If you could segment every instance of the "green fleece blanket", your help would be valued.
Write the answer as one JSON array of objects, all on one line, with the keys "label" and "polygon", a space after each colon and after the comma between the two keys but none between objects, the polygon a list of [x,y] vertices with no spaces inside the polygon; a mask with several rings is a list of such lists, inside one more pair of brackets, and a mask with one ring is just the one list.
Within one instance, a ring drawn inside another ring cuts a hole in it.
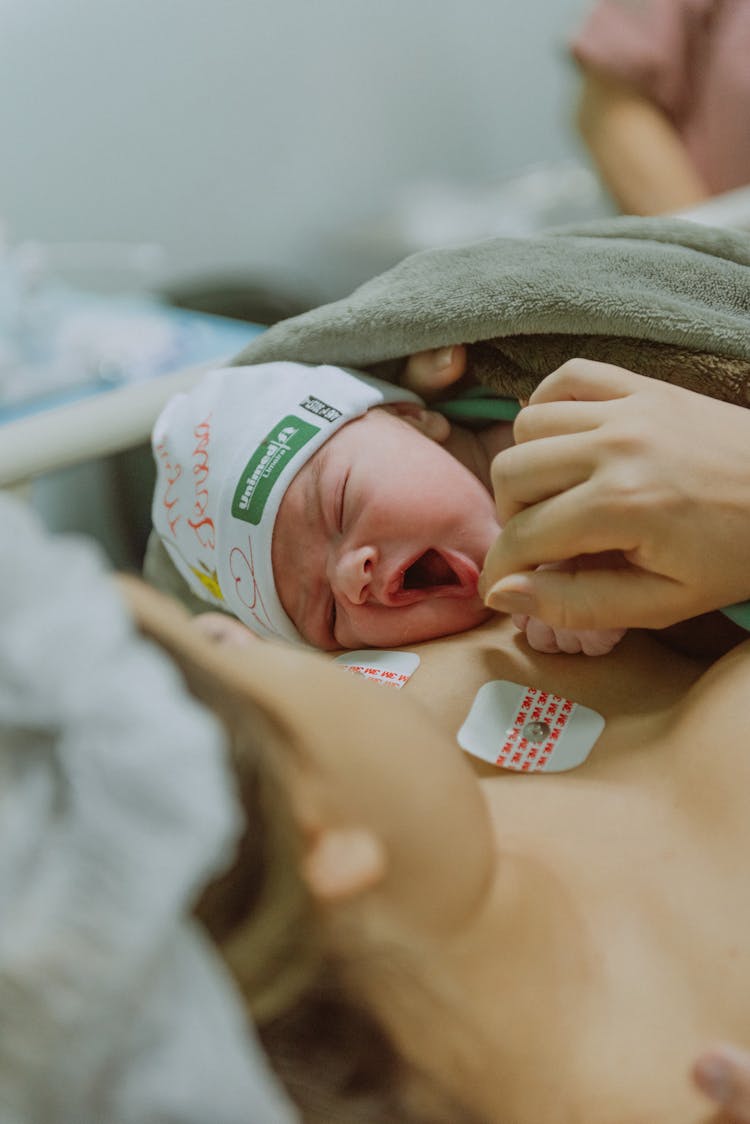
[{"label": "green fleece blanket", "polygon": [[357,289],[351,296],[275,325],[233,359],[236,365],[282,359],[352,366],[396,380],[406,357],[415,351],[458,343],[468,344],[469,373],[500,394],[525,398],[543,377],[569,358],[580,356],[607,361],[738,404],[750,404],[750,233],[705,227],[677,219],[619,218],[551,231],[529,239],[498,238],[465,246],[418,253]]}]

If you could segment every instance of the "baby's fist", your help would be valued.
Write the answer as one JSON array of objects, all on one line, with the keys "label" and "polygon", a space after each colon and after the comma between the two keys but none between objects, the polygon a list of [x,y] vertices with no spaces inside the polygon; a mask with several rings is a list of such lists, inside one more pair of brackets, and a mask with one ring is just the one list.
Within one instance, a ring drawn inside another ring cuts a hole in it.
[{"label": "baby's fist", "polygon": [[592,656],[600,656],[609,653],[624,636],[627,629],[603,629],[577,630],[551,627],[535,617],[514,615],[512,619],[517,628],[524,632],[530,647],[536,651],[551,654],[558,653],[575,654],[582,653]]}]

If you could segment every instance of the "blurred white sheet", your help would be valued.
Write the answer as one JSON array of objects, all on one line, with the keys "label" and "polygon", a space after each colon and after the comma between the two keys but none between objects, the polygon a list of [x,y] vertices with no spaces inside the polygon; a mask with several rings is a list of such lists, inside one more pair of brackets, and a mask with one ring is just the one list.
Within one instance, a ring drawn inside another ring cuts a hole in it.
[{"label": "blurred white sheet", "polygon": [[270,1073],[220,958],[189,915],[191,904],[209,877],[227,864],[240,823],[218,724],[188,696],[169,660],[136,635],[93,544],[45,535],[25,508],[0,494],[0,1121],[4,1124],[144,1124],[290,1124],[298,1118]]},{"label": "blurred white sheet", "polygon": [[677,213],[679,217],[688,219],[706,225],[724,227],[733,227],[750,230],[750,185],[715,196],[701,205]]}]

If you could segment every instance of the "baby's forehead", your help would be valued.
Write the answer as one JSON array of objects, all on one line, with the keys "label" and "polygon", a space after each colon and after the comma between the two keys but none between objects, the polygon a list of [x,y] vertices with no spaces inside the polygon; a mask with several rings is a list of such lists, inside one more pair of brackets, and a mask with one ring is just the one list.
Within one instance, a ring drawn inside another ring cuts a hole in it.
[{"label": "baby's forehead", "polygon": [[345,451],[347,456],[356,456],[358,448],[370,447],[371,442],[375,442],[377,438],[372,431],[372,420],[378,421],[383,415],[390,415],[391,411],[387,407],[374,406],[365,413],[348,421],[333,433],[328,439],[312,456],[309,463],[312,466],[323,463],[332,456],[336,456],[339,450]]},{"label": "baby's forehead", "polygon": [[[387,418],[399,422],[398,413],[387,405],[383,406],[378,405],[371,408],[365,413],[348,421],[331,435],[329,439],[315,452],[296,477],[296,486],[298,490],[304,483],[311,484],[322,495],[338,486],[340,473],[325,471],[329,468],[343,470],[359,459],[371,458],[373,453],[377,454],[382,433],[382,421]],[[391,447],[394,441],[406,444],[412,440],[415,432],[410,425],[398,425],[393,427],[390,439]]]}]

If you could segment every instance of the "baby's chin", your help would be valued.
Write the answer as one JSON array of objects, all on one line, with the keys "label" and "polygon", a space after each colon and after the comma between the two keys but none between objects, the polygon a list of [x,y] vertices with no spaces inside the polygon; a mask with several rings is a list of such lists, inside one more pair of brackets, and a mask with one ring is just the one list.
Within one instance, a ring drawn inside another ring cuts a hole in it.
[{"label": "baby's chin", "polygon": [[447,599],[443,602],[442,611],[426,619],[408,620],[408,610],[393,610],[392,626],[379,631],[377,637],[362,640],[348,646],[352,648],[396,648],[429,641],[468,631],[486,622],[493,615],[493,610],[487,608],[478,596],[469,600],[451,601]]}]

